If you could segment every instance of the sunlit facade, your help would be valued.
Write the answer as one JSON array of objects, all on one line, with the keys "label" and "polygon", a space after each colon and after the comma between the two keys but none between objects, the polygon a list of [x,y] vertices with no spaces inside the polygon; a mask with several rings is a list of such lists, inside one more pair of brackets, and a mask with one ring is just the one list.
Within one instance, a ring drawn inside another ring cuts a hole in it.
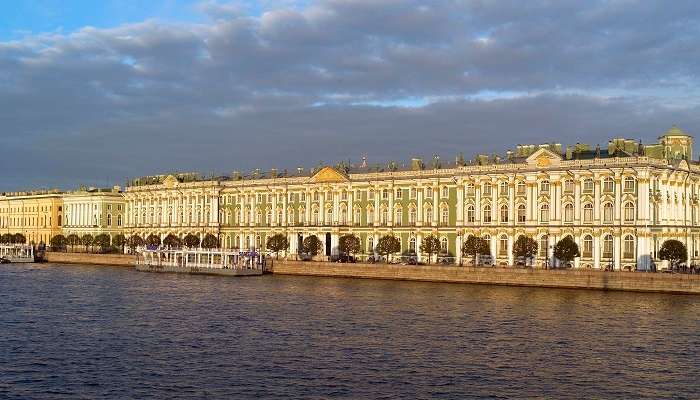
[{"label": "sunlit facade", "polygon": [[300,168],[292,174],[273,170],[266,174],[256,171],[244,178],[240,174],[201,181],[188,174],[150,177],[134,181],[126,190],[127,211],[126,234],[150,235],[213,234],[220,238],[222,246],[230,248],[263,248],[269,235],[282,232],[290,241],[290,253],[298,253],[302,239],[313,234],[325,242],[325,255],[337,254],[338,237],[351,232],[361,239],[363,254],[370,255],[381,236],[391,233],[401,239],[402,253],[416,252],[421,258],[420,243],[429,234],[440,239],[445,254],[452,256],[455,262],[462,262],[460,248],[465,237],[473,234],[487,239],[497,264],[513,264],[512,245],[519,235],[526,235],[536,239],[540,247],[536,263],[552,260],[553,245],[565,236],[572,236],[580,248],[581,256],[575,260],[575,267],[648,268],[663,242],[671,237],[686,242],[691,260],[698,256],[698,196],[700,192],[700,167],[692,159],[692,138],[675,126],[659,138],[659,142],[648,145],[625,139],[613,139],[602,149],[579,144],[562,148],[560,144],[521,145],[503,157],[478,156],[470,162],[457,161],[446,166],[436,158],[427,166],[418,158],[404,168],[393,162],[383,167],[342,165],[319,167],[309,171]]},{"label": "sunlit facade", "polygon": [[119,187],[105,189],[91,188],[82,188],[76,191],[63,194],[64,214],[63,234],[67,236],[74,233],[80,237],[87,234],[94,236],[101,234],[108,234],[110,238],[123,233],[125,223],[126,203],[123,195]]},{"label": "sunlit facade", "polygon": [[0,234],[23,234],[27,242],[36,244],[43,243],[47,244],[53,236],[61,233],[63,221],[63,200],[61,192],[53,191],[13,192],[0,195]]}]

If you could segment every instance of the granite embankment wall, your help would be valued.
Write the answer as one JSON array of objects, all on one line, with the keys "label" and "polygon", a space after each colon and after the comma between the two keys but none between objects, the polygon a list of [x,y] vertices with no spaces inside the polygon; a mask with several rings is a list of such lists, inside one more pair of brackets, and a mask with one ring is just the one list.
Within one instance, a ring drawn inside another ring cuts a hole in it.
[{"label": "granite embankment wall", "polygon": [[124,266],[129,267],[135,267],[136,257],[135,255],[116,254],[101,254],[79,253],[47,252],[46,257],[48,262],[57,263],[91,264],[96,265]]},{"label": "granite embankment wall", "polygon": [[541,270],[514,268],[487,268],[465,267],[393,265],[375,264],[346,264],[321,262],[275,261],[273,265],[273,273],[291,275],[320,276],[421,281],[542,287],[587,289],[694,294],[700,294],[700,275],[632,272],[609,272],[593,270]]}]

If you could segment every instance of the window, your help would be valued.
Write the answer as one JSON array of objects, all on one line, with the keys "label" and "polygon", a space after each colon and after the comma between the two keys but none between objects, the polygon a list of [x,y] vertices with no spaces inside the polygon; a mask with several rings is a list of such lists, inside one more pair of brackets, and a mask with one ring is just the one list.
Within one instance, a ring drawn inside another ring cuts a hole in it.
[{"label": "window", "polygon": [[543,204],[540,208],[540,221],[543,222],[548,222],[549,220],[549,205],[547,204]]},{"label": "window", "polygon": [[112,226],[112,216],[111,214],[107,214],[107,226]]},{"label": "window", "polygon": [[499,185],[499,195],[503,196],[507,196],[508,194],[508,182],[506,181],[501,181]]},{"label": "window", "polygon": [[301,202],[306,201],[306,194],[307,193],[303,192],[299,195],[301,196],[301,201],[303,201]]},{"label": "window", "polygon": [[388,209],[386,208],[382,208],[380,214],[380,222],[382,225],[386,225],[388,220]]},{"label": "window", "polygon": [[507,235],[504,234],[500,236],[499,241],[499,247],[498,252],[499,256],[507,256],[508,252],[508,239]]},{"label": "window", "polygon": [[425,190],[425,197],[428,198],[432,198],[433,196],[433,192],[431,187],[427,187]]},{"label": "window", "polygon": [[409,192],[409,195],[411,199],[416,199],[417,193],[417,192],[416,188],[411,188]]},{"label": "window", "polygon": [[492,192],[492,186],[490,183],[486,183],[483,187],[483,195],[486,196],[491,196]]},{"label": "window", "polygon": [[522,204],[520,204],[517,209],[517,222],[522,223],[526,222],[526,206]]},{"label": "window", "polygon": [[320,197],[320,196],[319,192],[314,192],[313,195],[313,200],[315,201],[319,201]]},{"label": "window", "polygon": [[540,238],[539,242],[539,246],[538,249],[540,258],[541,257],[547,257],[548,255],[548,246],[549,248],[548,239],[548,235],[544,235]]},{"label": "window", "polygon": [[594,191],[594,182],[592,179],[588,178],[583,181],[583,192],[586,193],[593,193]]},{"label": "window", "polygon": [[318,225],[319,223],[319,211],[318,209],[314,209],[312,213],[312,219],[313,225]]},{"label": "window", "polygon": [[485,223],[491,223],[491,209],[490,205],[486,205],[483,209],[483,216],[482,221]]},{"label": "window", "polygon": [[326,212],[326,216],[325,223],[327,225],[332,223],[333,221],[333,212],[332,208],[328,208]]},{"label": "window", "polygon": [[409,241],[409,249],[413,252],[417,251],[416,250],[416,238],[413,236],[412,235]]},{"label": "window", "polygon": [[571,204],[566,204],[564,207],[564,222],[573,222],[574,216],[574,206]]},{"label": "window", "polygon": [[341,193],[341,200],[346,201],[348,196],[346,189],[345,191],[344,189]]},{"label": "window", "polygon": [[389,197],[389,190],[387,189],[383,189],[382,192],[382,199],[387,200]]},{"label": "window", "polygon": [[374,190],[372,189],[370,189],[368,193],[368,200],[374,200]]},{"label": "window", "polygon": [[398,207],[400,208],[396,208],[395,213],[395,218],[394,223],[396,226],[400,226],[402,225],[403,213],[402,208]]},{"label": "window", "polygon": [[624,218],[626,222],[634,221],[635,217],[635,208],[634,203],[630,202],[626,202],[624,206]]},{"label": "window", "polygon": [[633,177],[626,177],[624,181],[624,191],[630,193],[634,192],[635,190],[635,178]]},{"label": "window", "polygon": [[490,235],[487,234],[482,237],[485,242],[486,242],[488,249],[489,249],[487,254],[490,255],[491,253],[491,239]]},{"label": "window", "polygon": [[623,258],[628,259],[633,259],[635,256],[635,241],[633,236],[632,235],[628,235],[624,237],[623,252]]},{"label": "window", "polygon": [[367,252],[369,253],[373,253],[374,251],[374,238],[371,236],[369,236],[367,240]]},{"label": "window", "polygon": [[591,235],[585,235],[583,238],[582,258],[592,258],[593,256],[593,239]]},{"label": "window", "polygon": [[117,226],[120,227],[122,226],[122,215],[118,215],[117,218]]},{"label": "window", "polygon": [[448,225],[449,223],[449,208],[445,207],[443,207],[441,211],[441,221],[442,225]]},{"label": "window", "polygon": [[425,220],[427,224],[431,224],[433,219],[432,218],[432,209],[431,207],[427,207],[426,209],[425,207]]},{"label": "window", "polygon": [[475,187],[473,183],[467,183],[465,189],[467,195],[472,196],[475,194]]},{"label": "window", "polygon": [[448,250],[448,240],[446,237],[442,237],[440,241],[441,247],[441,251],[443,252],[447,252]]},{"label": "window", "polygon": [[568,179],[564,181],[564,192],[567,193],[573,193],[574,191],[574,181],[570,179]]},{"label": "window", "polygon": [[613,222],[613,212],[614,208],[612,203],[605,203],[603,206],[603,221],[607,223],[609,223]]},{"label": "window", "polygon": [[396,193],[395,195],[396,199],[402,199],[402,190],[400,189],[396,189]]},{"label": "window", "polygon": [[283,217],[283,213],[280,209],[280,211],[278,211],[277,220],[278,225],[283,225],[284,221]]},{"label": "window", "polygon": [[593,205],[590,203],[585,203],[583,207],[583,222],[587,222],[588,223],[593,222]]},{"label": "window", "polygon": [[466,216],[466,221],[469,223],[474,223],[475,221],[475,209],[473,205],[469,205],[468,207],[467,205]]},{"label": "window", "polygon": [[442,188],[442,198],[447,199],[449,196],[449,188],[445,186],[445,187]]},{"label": "window", "polygon": [[409,216],[408,214],[409,221],[408,219],[409,224],[415,224],[416,220],[416,209],[412,207],[409,210]]},{"label": "window", "polygon": [[354,211],[354,223],[359,224],[361,220],[361,209],[357,208]]},{"label": "window", "polygon": [[524,181],[518,181],[516,185],[516,190],[518,195],[525,195],[526,193],[526,185]]},{"label": "window", "polygon": [[507,205],[502,205],[500,208],[500,222],[508,222],[509,220],[509,210]]},{"label": "window", "polygon": [[367,216],[366,214],[367,219],[367,223],[368,225],[372,225],[374,221],[374,209],[373,207],[369,207],[368,209],[367,207]]},{"label": "window", "polygon": [[605,259],[612,259],[613,255],[613,239],[612,235],[606,235],[603,240],[603,253],[602,257]]},{"label": "window", "polygon": [[613,193],[614,191],[614,182],[613,178],[609,177],[608,177],[604,179],[603,184],[603,192],[608,193]]}]

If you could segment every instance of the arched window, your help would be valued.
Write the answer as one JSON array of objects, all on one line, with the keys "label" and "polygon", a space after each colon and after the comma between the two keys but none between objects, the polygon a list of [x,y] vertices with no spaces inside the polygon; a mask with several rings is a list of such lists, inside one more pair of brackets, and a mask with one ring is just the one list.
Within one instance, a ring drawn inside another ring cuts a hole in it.
[{"label": "arched window", "polygon": [[313,218],[312,216],[313,225],[318,225],[319,223],[319,210],[317,209],[313,209]]},{"label": "arched window", "polygon": [[509,210],[507,205],[502,205],[500,208],[500,221],[503,222],[508,222],[509,220]]},{"label": "arched window", "polygon": [[449,208],[447,207],[443,207],[441,211],[441,224],[444,225],[448,225],[449,223]]},{"label": "arched window", "polygon": [[425,197],[428,198],[432,198],[433,196],[433,192],[432,187],[429,186],[425,188]]},{"label": "arched window", "polygon": [[474,223],[475,221],[475,209],[473,205],[469,205],[468,207],[467,205],[466,216],[466,221],[469,223]]},{"label": "arched window", "polygon": [[549,206],[548,204],[544,204],[540,206],[540,222],[548,222],[549,220]]},{"label": "arched window", "polygon": [[524,181],[518,181],[516,185],[517,194],[520,195],[525,195],[526,193],[526,185]]},{"label": "arched window", "polygon": [[591,203],[587,203],[583,205],[583,222],[587,222],[588,223],[593,222],[593,206]]},{"label": "arched window", "polygon": [[374,208],[372,207],[368,207],[366,216],[367,218],[367,223],[368,225],[372,225],[374,222]]},{"label": "arched window", "polygon": [[112,226],[112,216],[111,214],[107,214],[107,226]]},{"label": "arched window", "polygon": [[117,218],[117,225],[118,227],[122,226],[122,215],[118,215]]},{"label": "arched window", "polygon": [[507,196],[508,194],[508,182],[506,181],[501,181],[499,185],[499,195],[503,196]]},{"label": "arched window", "polygon": [[633,236],[631,235],[627,235],[624,237],[623,250],[623,258],[628,259],[634,259],[635,257],[635,240]]},{"label": "arched window", "polygon": [[549,193],[550,187],[550,183],[548,180],[544,180],[540,182],[540,192],[543,193]]},{"label": "arched window", "polygon": [[547,257],[548,255],[548,249],[549,245],[548,240],[548,235],[543,235],[540,239],[538,249],[540,258],[541,257]]},{"label": "arched window", "polygon": [[442,189],[442,198],[447,199],[449,196],[449,188],[446,186],[445,185]]},{"label": "arched window", "polygon": [[409,242],[409,249],[413,252],[417,251],[416,250],[416,238],[413,236],[411,236]]},{"label": "arched window", "polygon": [[416,215],[417,215],[415,207],[411,207],[409,210],[409,214],[408,216],[409,220],[409,224],[415,224],[416,222]]},{"label": "arched window", "polygon": [[564,221],[567,222],[573,222],[574,216],[574,205],[569,203],[564,206]]},{"label": "arched window", "polygon": [[403,211],[401,207],[397,207],[395,210],[395,214],[394,223],[396,226],[400,226],[402,225],[403,215]]},{"label": "arched window", "polygon": [[483,223],[491,223],[491,209],[490,205],[485,205],[483,209],[483,217],[482,219]]},{"label": "arched window", "polygon": [[395,194],[395,198],[397,199],[401,199],[402,197],[402,189],[398,188],[400,189],[396,189]]},{"label": "arched window", "polygon": [[433,219],[432,211],[432,207],[426,207],[425,210],[425,220],[427,224],[431,224]]},{"label": "arched window", "polygon": [[606,235],[603,240],[603,252],[602,257],[605,259],[612,259],[613,255],[613,239],[612,235]]},{"label": "arched window", "polygon": [[331,224],[332,224],[333,220],[333,212],[332,208],[328,208],[326,211],[326,216],[325,223],[326,225]]},{"label": "arched window", "polygon": [[486,242],[486,243],[489,250],[488,254],[491,254],[491,239],[490,235],[486,234],[481,238]]},{"label": "arched window", "polygon": [[447,252],[448,248],[448,241],[447,237],[442,237],[440,241],[441,247],[441,251],[443,252]]},{"label": "arched window", "polygon": [[502,234],[499,239],[499,247],[498,252],[499,256],[507,256],[508,252],[508,239],[507,235],[503,234]]},{"label": "arched window", "polygon": [[389,198],[389,190],[387,189],[383,189],[382,192],[382,199],[386,200],[387,199]]},{"label": "arched window", "polygon": [[606,177],[603,182],[603,192],[608,193],[613,193],[614,191],[614,185],[615,183],[612,177]]},{"label": "arched window", "polygon": [[519,223],[523,223],[526,222],[526,206],[522,204],[521,203],[518,207],[517,212],[517,220]]},{"label": "arched window", "polygon": [[603,218],[604,222],[608,223],[613,222],[614,215],[613,210],[614,210],[613,205],[613,204],[608,202],[603,205]]},{"label": "arched window", "polygon": [[624,206],[624,217],[625,221],[634,221],[635,217],[635,206],[633,202],[626,202]]},{"label": "arched window", "polygon": [[361,209],[359,208],[355,208],[354,213],[354,222],[355,224],[359,224],[361,220]]},{"label": "arched window", "polygon": [[593,256],[593,239],[591,235],[585,235],[583,238],[583,246],[582,257],[585,258],[592,258]]}]

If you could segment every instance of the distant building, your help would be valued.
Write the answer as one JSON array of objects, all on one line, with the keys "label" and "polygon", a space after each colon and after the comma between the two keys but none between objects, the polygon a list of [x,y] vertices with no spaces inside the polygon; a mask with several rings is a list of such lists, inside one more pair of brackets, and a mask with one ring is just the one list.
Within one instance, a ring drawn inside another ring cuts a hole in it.
[{"label": "distant building", "polygon": [[15,234],[20,233],[25,236],[27,243],[43,243],[47,244],[52,237],[61,233],[63,218],[63,202],[62,193],[57,190],[46,190],[42,191],[3,193],[0,197],[0,234]]},{"label": "distant building", "polygon": [[453,163],[444,163],[437,156],[426,166],[421,159],[415,159],[406,167],[393,162],[383,165],[370,165],[364,159],[361,165],[320,166],[308,171],[300,168],[292,174],[273,170],[265,174],[258,169],[246,176],[237,172],[227,177],[202,179],[193,174],[152,176],[133,181],[126,190],[127,211],[126,228],[128,234],[151,235],[215,234],[225,248],[264,248],[268,236],[278,233],[286,234],[291,244],[289,251],[296,254],[304,237],[316,234],[325,244],[325,255],[337,254],[338,237],[351,232],[360,238],[364,255],[371,255],[381,235],[392,234],[400,238],[403,252],[420,253],[421,240],[427,235],[437,235],[445,253],[462,262],[460,248],[467,235],[477,235],[489,240],[492,255],[499,264],[513,264],[512,246],[519,235],[534,237],[539,244],[538,263],[553,262],[552,249],[556,241],[571,235],[581,249],[581,257],[576,259],[574,267],[648,268],[665,239],[676,238],[687,244],[691,261],[698,257],[700,229],[698,223],[700,184],[700,166],[692,158],[693,138],[675,126],[650,145],[623,138],[612,139],[604,148],[580,144],[563,147],[559,144],[521,145],[504,156],[477,155],[471,162],[464,162],[461,156]]},{"label": "distant building", "polygon": [[100,189],[96,188],[82,188],[76,191],[63,194],[64,216],[63,235],[75,234],[81,237],[87,234],[94,236],[101,234],[107,234],[112,238],[119,234],[123,234],[126,203],[120,188],[117,186],[113,188]]}]

